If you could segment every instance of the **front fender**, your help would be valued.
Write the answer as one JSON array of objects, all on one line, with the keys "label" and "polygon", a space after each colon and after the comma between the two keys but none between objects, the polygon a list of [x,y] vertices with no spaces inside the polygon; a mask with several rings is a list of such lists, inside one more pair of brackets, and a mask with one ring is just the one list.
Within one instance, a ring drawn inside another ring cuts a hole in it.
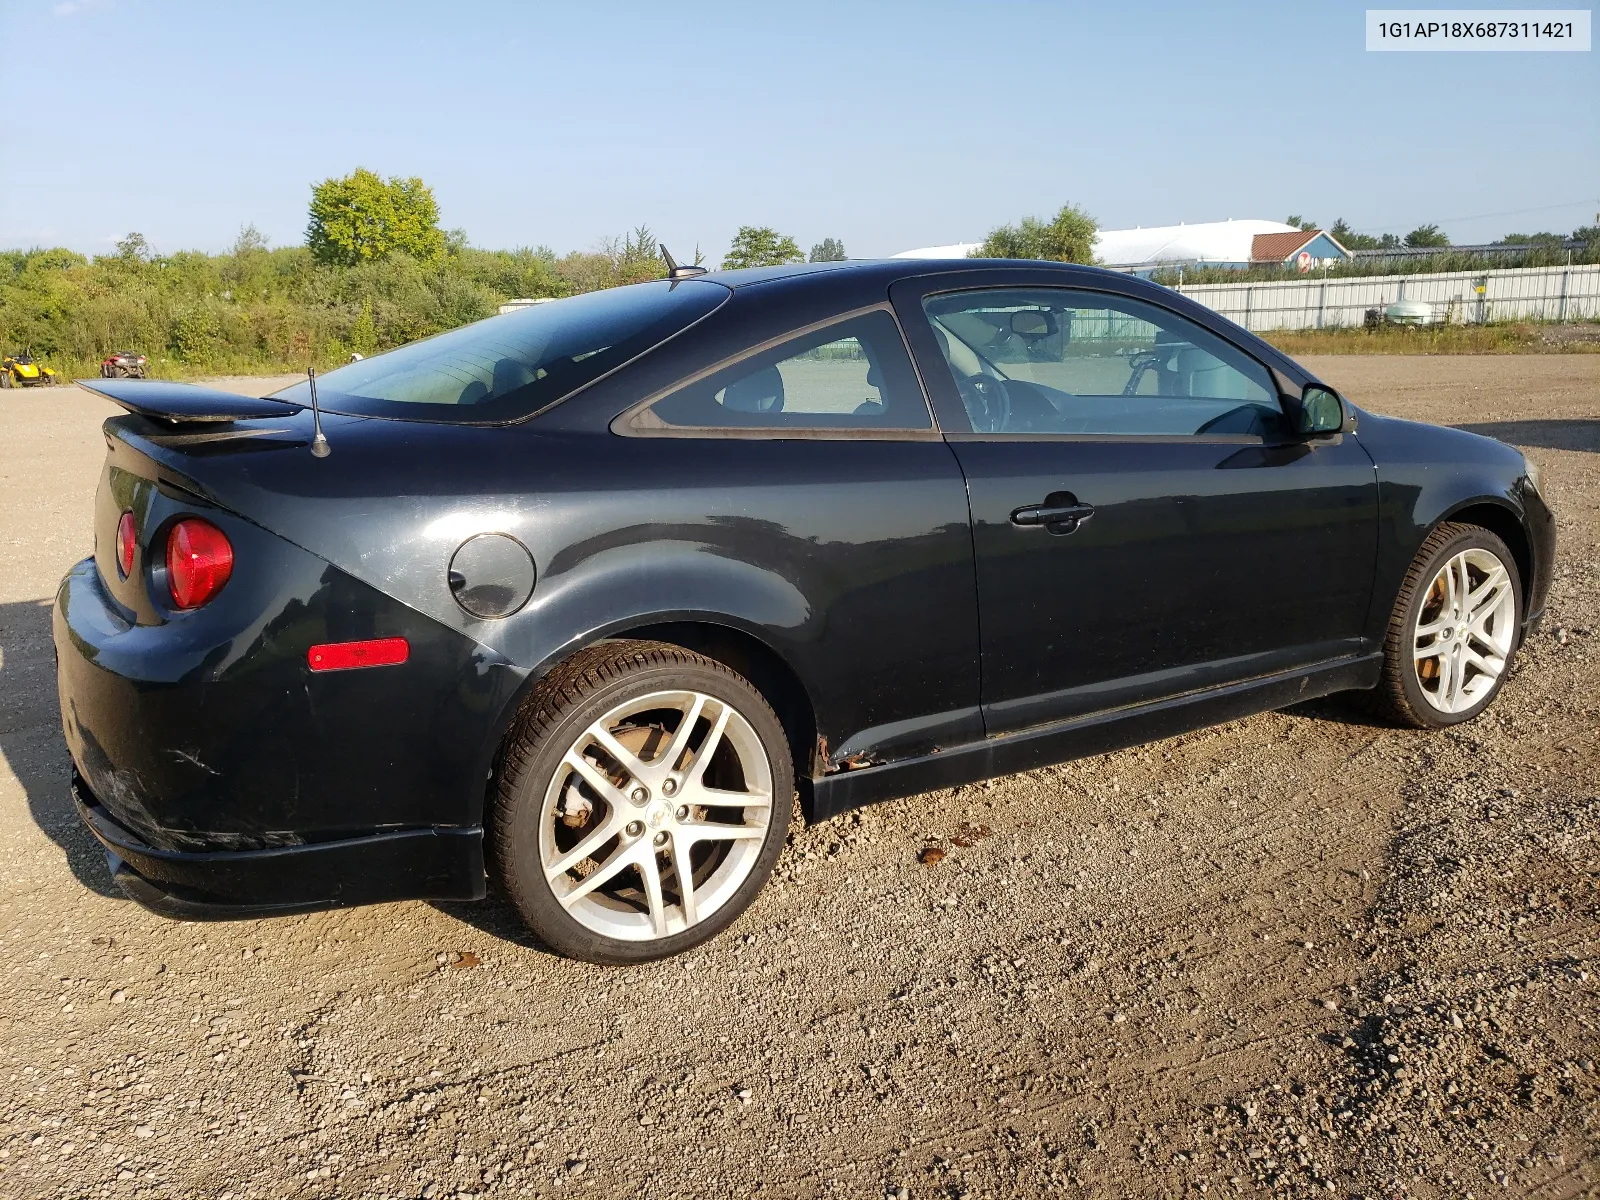
[{"label": "front fender", "polygon": [[1377,466],[1380,519],[1376,586],[1368,624],[1370,636],[1382,640],[1401,583],[1427,536],[1439,524],[1474,509],[1480,516],[1495,512],[1504,514],[1502,528],[1520,530],[1529,559],[1525,586],[1530,614],[1542,607],[1543,591],[1547,585],[1553,537],[1532,518],[1527,500],[1525,460],[1519,451],[1496,440],[1460,430],[1362,413],[1359,433]]}]

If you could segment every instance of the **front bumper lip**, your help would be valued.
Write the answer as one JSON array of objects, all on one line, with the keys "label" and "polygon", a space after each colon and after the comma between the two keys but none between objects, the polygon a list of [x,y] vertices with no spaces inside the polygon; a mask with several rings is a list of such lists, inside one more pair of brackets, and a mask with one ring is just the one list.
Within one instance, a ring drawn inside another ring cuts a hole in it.
[{"label": "front bumper lip", "polygon": [[223,919],[276,915],[336,907],[412,899],[479,900],[486,894],[481,828],[437,828],[380,832],[356,838],[253,850],[181,851],[153,847],[113,818],[95,799],[75,769],[71,781],[72,798],[82,821],[105,849],[112,877],[129,897],[157,914],[180,919]]}]

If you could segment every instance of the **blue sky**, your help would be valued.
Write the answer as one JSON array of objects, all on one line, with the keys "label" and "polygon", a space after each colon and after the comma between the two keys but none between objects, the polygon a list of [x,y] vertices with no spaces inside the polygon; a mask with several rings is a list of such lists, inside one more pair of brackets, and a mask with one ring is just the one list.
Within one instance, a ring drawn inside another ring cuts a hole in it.
[{"label": "blue sky", "polygon": [[1075,201],[1109,228],[1298,213],[1381,233],[1439,220],[1458,243],[1535,229],[1570,230],[1600,212],[1600,65],[1596,54],[1377,54],[1364,51],[1364,6],[1350,3],[1072,3],[1056,0],[679,3],[368,3],[363,0],[189,3],[172,0],[0,0],[0,35],[13,54],[0,78],[0,246],[63,245],[94,254],[137,229],[159,250],[222,249],[251,221],[276,245],[301,242],[311,183],[364,165],[385,174],[419,175],[435,189],[445,226],[464,228],[475,245],[586,249],[643,221],[683,258],[698,244],[715,263],[740,223],[771,224],[807,246],[834,235],[857,257],[980,237],[994,225]]}]

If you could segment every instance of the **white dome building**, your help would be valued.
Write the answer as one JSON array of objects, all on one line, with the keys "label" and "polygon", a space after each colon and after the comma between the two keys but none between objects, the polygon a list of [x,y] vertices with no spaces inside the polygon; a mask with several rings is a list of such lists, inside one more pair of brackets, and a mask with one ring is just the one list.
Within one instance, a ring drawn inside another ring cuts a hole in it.
[{"label": "white dome building", "polygon": [[[1263,261],[1256,238],[1268,235],[1303,234],[1309,244],[1315,231],[1302,231],[1286,223],[1255,219],[1244,219],[1171,226],[1099,231],[1093,248],[1097,261],[1105,266],[1144,271],[1165,264],[1242,267]],[[903,259],[940,259],[965,258],[982,243],[958,243],[904,251],[892,257]]]}]

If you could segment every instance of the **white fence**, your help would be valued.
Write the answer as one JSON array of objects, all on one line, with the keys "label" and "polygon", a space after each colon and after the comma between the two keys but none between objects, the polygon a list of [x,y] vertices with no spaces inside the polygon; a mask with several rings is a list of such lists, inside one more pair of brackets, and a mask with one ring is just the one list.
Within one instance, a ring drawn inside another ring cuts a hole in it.
[{"label": "white fence", "polygon": [[1369,309],[1382,310],[1389,304],[1402,300],[1430,303],[1435,322],[1474,323],[1514,320],[1574,321],[1600,319],[1600,264],[1471,272],[1298,279],[1276,282],[1185,285],[1176,290],[1253,331],[1361,326]]}]

